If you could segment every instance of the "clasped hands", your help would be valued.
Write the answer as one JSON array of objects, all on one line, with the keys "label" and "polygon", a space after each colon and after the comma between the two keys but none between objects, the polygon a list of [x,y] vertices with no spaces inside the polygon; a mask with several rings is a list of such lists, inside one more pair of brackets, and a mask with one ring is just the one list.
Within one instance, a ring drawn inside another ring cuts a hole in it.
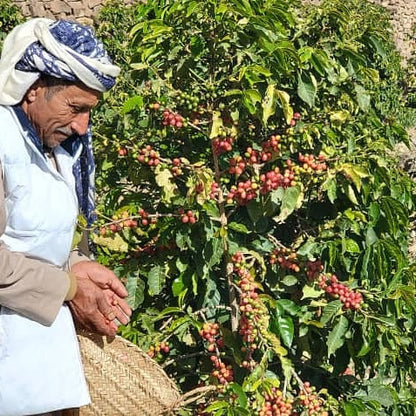
[{"label": "clasped hands", "polygon": [[87,330],[111,337],[115,336],[119,324],[128,324],[132,312],[125,299],[128,294],[126,289],[114,273],[107,268],[93,261],[80,261],[72,266],[71,271],[77,277],[77,290],[73,299],[68,302],[75,321],[77,325]]}]

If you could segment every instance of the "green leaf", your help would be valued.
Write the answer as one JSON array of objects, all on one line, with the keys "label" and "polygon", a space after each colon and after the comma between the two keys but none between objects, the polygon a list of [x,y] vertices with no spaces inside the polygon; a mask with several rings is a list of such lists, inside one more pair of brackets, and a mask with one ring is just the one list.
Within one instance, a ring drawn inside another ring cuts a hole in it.
[{"label": "green leaf", "polygon": [[294,336],[294,325],[293,320],[289,317],[285,316],[287,317],[278,316],[276,322],[279,332],[281,338],[284,344],[289,348],[292,344]]},{"label": "green leaf", "polygon": [[284,222],[294,210],[299,208],[303,201],[303,194],[299,186],[295,186],[291,187],[285,189],[282,201],[281,207],[280,214],[272,218],[278,223]]},{"label": "green leaf", "polygon": [[303,72],[298,75],[298,85],[297,92],[299,97],[311,108],[315,105],[315,100],[317,92],[317,83],[315,78],[312,74],[308,74]]},{"label": "green leaf", "polygon": [[291,275],[287,275],[282,279],[282,283],[287,286],[292,286],[298,283],[299,279],[295,276]]},{"label": "green leaf", "polygon": [[324,307],[323,308],[321,317],[320,322],[324,324],[324,325],[328,323],[342,308],[343,303],[339,300],[335,300],[335,301],[330,302]]},{"label": "green leaf", "polygon": [[234,231],[245,234],[250,234],[250,232],[244,224],[234,222],[230,222],[228,225],[228,228]]},{"label": "green leaf", "polygon": [[348,252],[351,253],[359,253],[361,252],[360,248],[358,244],[355,240],[348,238],[346,239],[342,239],[342,253]]},{"label": "green leaf", "polygon": [[180,277],[175,278],[172,284],[172,292],[175,297],[179,296],[183,291],[187,289],[183,281],[183,276],[178,276]]},{"label": "green leaf", "polygon": [[366,401],[375,401],[386,407],[392,406],[394,404],[394,400],[391,392],[389,387],[380,384],[374,385],[369,385],[367,396],[362,398]]},{"label": "green leaf", "polygon": [[322,190],[327,192],[328,198],[331,203],[334,203],[336,199],[337,195],[337,184],[334,176],[329,176],[322,185],[321,188]]},{"label": "green leaf", "polygon": [[162,290],[163,289],[166,277],[164,271],[160,265],[155,265],[149,272],[147,278],[148,279],[149,293],[151,296],[158,295]]},{"label": "green leaf", "polygon": [[229,407],[230,406],[228,402],[222,401],[217,401],[212,404],[205,409],[206,412],[213,412],[220,409],[225,409]]},{"label": "green leaf", "polygon": [[291,315],[295,316],[300,310],[300,308],[295,302],[288,299],[278,299],[276,303],[277,305],[278,306]]},{"label": "green leaf", "polygon": [[206,245],[203,252],[204,258],[206,262],[208,269],[220,262],[224,253],[224,247],[222,238],[215,237],[207,241]]},{"label": "green leaf", "polygon": [[335,125],[339,126],[345,123],[351,116],[350,112],[346,110],[340,110],[338,111],[334,111],[330,113],[330,117],[331,123],[335,124]]},{"label": "green leaf", "polygon": [[343,345],[345,341],[345,334],[347,331],[349,323],[347,317],[341,316],[338,322],[330,333],[327,340],[328,352],[328,356],[332,355],[335,351]]},{"label": "green leaf", "polygon": [[142,96],[138,96],[136,95],[126,101],[123,105],[122,110],[122,114],[126,114],[134,109],[139,109],[143,107],[143,98]]},{"label": "green leaf", "polygon": [[238,405],[244,408],[247,405],[248,401],[247,396],[244,391],[240,385],[234,382],[228,384],[228,388],[232,391],[237,395],[237,401]]},{"label": "green leaf", "polygon": [[319,290],[311,286],[306,285],[303,287],[302,294],[302,299],[311,298],[313,299],[318,298],[322,296],[323,292],[320,288]]},{"label": "green leaf", "polygon": [[143,303],[144,299],[145,288],[145,284],[143,280],[139,278],[139,272],[127,275],[126,289],[128,293],[128,296],[126,300],[130,307],[135,310]]},{"label": "green leaf", "polygon": [[345,177],[353,182],[357,190],[360,191],[361,189],[361,179],[366,178],[370,175],[369,174],[364,168],[356,165],[348,164],[344,164],[339,167],[339,171],[343,173]]},{"label": "green leaf", "polygon": [[355,88],[356,96],[359,107],[364,111],[367,111],[370,107],[371,101],[371,97],[363,87],[359,85],[356,85]]},{"label": "green leaf", "polygon": [[342,404],[344,413],[345,416],[359,416],[359,411],[356,406],[352,403],[351,403],[347,402],[349,403],[344,403]]},{"label": "green leaf", "polygon": [[259,102],[260,104],[262,100],[260,93],[256,90],[253,89],[243,90],[243,103],[247,109],[253,115],[256,111],[256,106]]}]

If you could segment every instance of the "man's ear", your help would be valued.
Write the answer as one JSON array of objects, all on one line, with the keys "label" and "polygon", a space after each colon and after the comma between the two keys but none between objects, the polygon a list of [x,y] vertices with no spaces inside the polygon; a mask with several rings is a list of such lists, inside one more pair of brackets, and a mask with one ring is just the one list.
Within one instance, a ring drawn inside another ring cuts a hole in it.
[{"label": "man's ear", "polygon": [[28,103],[31,103],[35,101],[44,87],[44,85],[43,81],[39,80],[37,80],[27,91],[24,98]]}]

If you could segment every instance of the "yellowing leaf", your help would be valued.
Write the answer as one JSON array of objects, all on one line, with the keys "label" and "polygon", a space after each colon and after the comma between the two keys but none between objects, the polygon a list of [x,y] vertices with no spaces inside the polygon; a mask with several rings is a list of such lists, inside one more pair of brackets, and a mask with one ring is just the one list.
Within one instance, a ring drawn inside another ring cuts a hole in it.
[{"label": "yellowing leaf", "polygon": [[271,115],[275,113],[276,102],[275,95],[275,84],[271,84],[267,86],[266,92],[261,104],[263,111],[263,116],[262,120],[264,125],[267,125],[267,121]]},{"label": "yellowing leaf", "polygon": [[117,232],[111,236],[103,236],[95,234],[92,235],[92,239],[94,243],[100,246],[105,247],[112,251],[119,252],[128,252],[128,244]]},{"label": "yellowing leaf", "polygon": [[211,140],[212,139],[219,136],[223,129],[223,121],[221,117],[221,113],[218,111],[214,111],[213,114],[212,126],[210,136]]},{"label": "yellowing leaf", "polygon": [[287,124],[291,124],[290,123],[293,118],[293,113],[294,113],[293,109],[290,104],[290,95],[284,91],[280,90],[276,90],[276,95],[279,99],[282,107],[285,118]]},{"label": "yellowing leaf", "polygon": [[352,181],[358,191],[362,190],[361,189],[361,179],[369,176],[368,172],[361,167],[355,165],[349,164],[344,164],[340,166],[338,170],[343,173],[346,178]]},{"label": "yellowing leaf", "polygon": [[178,188],[176,184],[172,180],[173,176],[169,169],[163,168],[159,164],[155,170],[155,178],[156,182],[162,189],[163,200],[169,203],[176,194]]},{"label": "yellowing leaf", "polygon": [[346,110],[339,110],[341,111],[336,111],[331,113],[330,115],[330,119],[332,123],[339,125],[342,124],[347,121],[350,116],[350,112]]}]

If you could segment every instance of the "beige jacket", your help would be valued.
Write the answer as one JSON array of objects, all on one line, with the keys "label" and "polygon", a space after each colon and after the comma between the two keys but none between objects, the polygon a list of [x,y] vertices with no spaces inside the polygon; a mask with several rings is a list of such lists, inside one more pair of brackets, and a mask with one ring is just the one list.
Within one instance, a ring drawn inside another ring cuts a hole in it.
[{"label": "beige jacket", "polygon": [[[44,325],[50,325],[54,320],[63,302],[73,298],[76,291],[76,277],[67,271],[63,271],[39,260],[26,257],[22,253],[12,252],[0,240],[0,304],[9,308]],[[6,218],[4,192],[0,192],[0,236],[5,232]],[[89,260],[79,250],[75,250],[70,256],[68,269],[73,264],[82,260]],[[3,180],[0,174],[0,190],[4,189]]]}]

